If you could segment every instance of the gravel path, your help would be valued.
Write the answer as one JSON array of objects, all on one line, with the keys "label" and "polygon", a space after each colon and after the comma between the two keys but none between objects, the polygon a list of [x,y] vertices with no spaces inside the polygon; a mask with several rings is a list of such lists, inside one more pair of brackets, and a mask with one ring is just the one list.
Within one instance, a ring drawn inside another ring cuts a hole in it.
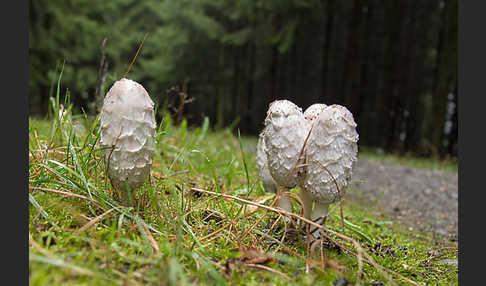
[{"label": "gravel path", "polygon": [[362,205],[373,205],[386,212],[395,220],[413,229],[435,234],[457,242],[458,222],[458,174],[436,170],[428,170],[412,168],[396,164],[387,163],[360,158],[353,175],[353,189],[348,192],[348,198],[358,202]]}]

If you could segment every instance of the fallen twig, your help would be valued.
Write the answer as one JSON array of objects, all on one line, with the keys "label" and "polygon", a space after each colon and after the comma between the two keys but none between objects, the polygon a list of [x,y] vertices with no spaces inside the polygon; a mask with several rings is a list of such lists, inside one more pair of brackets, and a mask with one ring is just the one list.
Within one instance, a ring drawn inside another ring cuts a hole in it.
[{"label": "fallen twig", "polygon": [[108,214],[114,210],[122,207],[115,207],[107,211],[102,214],[91,220],[79,229],[77,230],[75,234],[78,234],[83,231],[87,229],[102,219]]},{"label": "fallen twig", "polygon": [[256,264],[248,264],[247,262],[246,266],[263,269],[279,275],[284,278],[288,280],[291,280],[291,278],[285,274],[279,271],[264,265]]}]

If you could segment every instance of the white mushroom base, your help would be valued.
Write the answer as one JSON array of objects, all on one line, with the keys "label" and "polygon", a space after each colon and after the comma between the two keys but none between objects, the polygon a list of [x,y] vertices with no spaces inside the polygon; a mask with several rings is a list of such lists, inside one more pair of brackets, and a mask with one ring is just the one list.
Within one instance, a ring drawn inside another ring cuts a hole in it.
[{"label": "white mushroom base", "polygon": [[[318,201],[314,201],[308,191],[302,189],[300,193],[300,197],[304,205],[304,217],[317,223],[324,226],[326,221],[329,209],[330,203],[323,203]],[[320,232],[317,227],[310,225],[309,231],[313,236],[315,238],[319,238]],[[313,211],[312,209],[313,201],[315,203]]]}]

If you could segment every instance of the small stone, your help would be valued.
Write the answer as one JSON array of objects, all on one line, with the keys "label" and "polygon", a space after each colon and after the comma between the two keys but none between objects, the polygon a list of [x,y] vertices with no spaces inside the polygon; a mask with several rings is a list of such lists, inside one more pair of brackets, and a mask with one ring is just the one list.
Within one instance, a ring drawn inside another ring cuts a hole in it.
[{"label": "small stone", "polygon": [[348,280],[344,277],[340,277],[336,279],[333,284],[335,286],[345,286],[350,285],[349,280]]},{"label": "small stone", "polygon": [[454,259],[442,259],[444,260],[440,260],[439,263],[441,263],[454,266],[458,266],[458,261]]}]

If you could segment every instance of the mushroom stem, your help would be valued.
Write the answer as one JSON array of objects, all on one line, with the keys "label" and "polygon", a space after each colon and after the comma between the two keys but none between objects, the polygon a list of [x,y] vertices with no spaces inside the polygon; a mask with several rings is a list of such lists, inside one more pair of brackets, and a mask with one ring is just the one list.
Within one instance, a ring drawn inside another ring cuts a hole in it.
[{"label": "mushroom stem", "polygon": [[125,184],[125,188],[120,190],[116,188],[115,188],[117,191],[119,195],[121,201],[120,202],[122,206],[128,207],[132,206],[135,190],[131,189],[126,180]]},{"label": "mushroom stem", "polygon": [[312,209],[312,198],[311,198],[309,193],[304,189],[301,189],[300,196],[301,199],[303,203],[304,217],[308,219],[311,219]]},{"label": "mushroom stem", "polygon": [[129,193],[127,190],[121,190],[123,191],[119,192],[121,196],[121,204],[124,206],[128,207],[130,206],[130,202]]},{"label": "mushroom stem", "polygon": [[[279,207],[284,210],[288,212],[292,212],[291,203],[290,198],[285,194],[281,194],[279,202]],[[290,190],[288,189],[283,189],[282,192],[287,192]],[[277,194],[278,196],[278,193]]]},{"label": "mushroom stem", "polygon": [[323,203],[316,201],[315,203],[313,216],[313,220],[322,225],[324,225],[326,221],[330,204],[328,203]]},{"label": "mushroom stem", "polygon": [[[302,201],[304,205],[303,207],[304,211],[304,217],[312,220],[323,225],[325,224],[328,213],[330,203],[323,203],[316,200],[313,212],[312,210],[313,200],[308,191],[301,189],[300,196]],[[318,227],[310,227],[310,232],[314,237],[318,238],[320,234],[314,233]]]}]

